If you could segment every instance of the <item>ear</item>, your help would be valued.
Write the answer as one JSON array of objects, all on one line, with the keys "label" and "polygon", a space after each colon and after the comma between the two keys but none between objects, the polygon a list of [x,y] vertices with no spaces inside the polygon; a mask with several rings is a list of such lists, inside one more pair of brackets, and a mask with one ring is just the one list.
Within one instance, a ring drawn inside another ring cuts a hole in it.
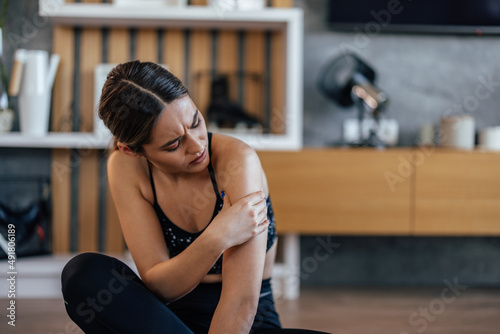
[{"label": "ear", "polygon": [[128,146],[120,142],[117,142],[117,146],[120,151],[125,154],[132,157],[140,157],[141,155],[132,151]]}]

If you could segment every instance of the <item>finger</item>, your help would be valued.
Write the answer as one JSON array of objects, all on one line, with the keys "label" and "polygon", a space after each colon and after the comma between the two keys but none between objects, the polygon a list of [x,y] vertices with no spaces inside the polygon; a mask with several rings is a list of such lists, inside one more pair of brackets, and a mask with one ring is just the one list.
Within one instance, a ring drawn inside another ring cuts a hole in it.
[{"label": "finger", "polygon": [[252,206],[257,205],[263,201],[265,201],[265,196],[263,191],[258,191],[253,193],[252,193],[244,197],[245,200],[249,202],[248,203],[252,205]]},{"label": "finger", "polygon": [[259,221],[259,222],[263,220],[263,219],[267,219],[267,207],[264,207],[262,210],[261,209],[257,215],[257,221]]},{"label": "finger", "polygon": [[266,231],[267,231],[269,224],[269,220],[265,219],[264,221],[257,226],[256,231],[257,235],[258,235]]}]

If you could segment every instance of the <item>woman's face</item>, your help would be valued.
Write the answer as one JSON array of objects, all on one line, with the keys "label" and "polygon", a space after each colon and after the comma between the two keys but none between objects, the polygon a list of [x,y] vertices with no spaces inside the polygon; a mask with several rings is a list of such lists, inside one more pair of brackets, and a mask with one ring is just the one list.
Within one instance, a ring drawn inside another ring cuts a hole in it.
[{"label": "woman's face", "polygon": [[144,150],[144,156],[159,169],[168,173],[194,173],[202,171],[207,167],[209,162],[207,129],[203,117],[189,96],[186,95],[169,103],[165,109],[160,115],[158,121],[152,131],[150,143],[143,146]]}]

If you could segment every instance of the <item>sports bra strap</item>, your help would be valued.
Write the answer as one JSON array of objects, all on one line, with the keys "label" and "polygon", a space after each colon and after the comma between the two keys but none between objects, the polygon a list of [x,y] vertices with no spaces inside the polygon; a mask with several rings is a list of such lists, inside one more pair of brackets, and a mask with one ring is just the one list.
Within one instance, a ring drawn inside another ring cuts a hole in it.
[{"label": "sports bra strap", "polygon": [[151,166],[149,160],[147,161],[148,165],[149,172],[150,178],[150,182],[154,197],[154,204],[157,204],[157,199],[155,187],[154,180],[152,174]]},{"label": "sports bra strap", "polygon": [[218,190],[218,187],[216,182],[215,175],[211,162],[212,154],[211,149],[212,133],[210,132],[208,132],[208,145],[209,153],[210,161],[209,159],[208,169],[211,180],[216,196],[220,196],[220,194]]}]

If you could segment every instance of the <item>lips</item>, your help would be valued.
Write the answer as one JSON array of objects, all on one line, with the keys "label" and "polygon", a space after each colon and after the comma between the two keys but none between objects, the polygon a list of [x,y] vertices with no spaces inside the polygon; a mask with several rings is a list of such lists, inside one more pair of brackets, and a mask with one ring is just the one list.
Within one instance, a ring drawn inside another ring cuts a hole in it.
[{"label": "lips", "polygon": [[205,159],[207,155],[207,151],[206,148],[205,148],[202,153],[199,157],[190,162],[190,164],[198,164],[202,163]]}]

